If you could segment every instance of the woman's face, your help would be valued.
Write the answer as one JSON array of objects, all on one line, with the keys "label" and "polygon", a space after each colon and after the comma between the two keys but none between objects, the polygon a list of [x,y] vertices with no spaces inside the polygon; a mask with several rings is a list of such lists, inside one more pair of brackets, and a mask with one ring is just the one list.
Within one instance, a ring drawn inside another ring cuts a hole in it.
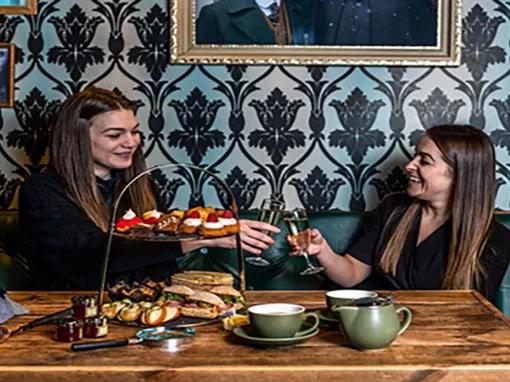
[{"label": "woman's face", "polygon": [[97,115],[91,119],[90,136],[94,166],[94,174],[102,178],[108,178],[112,169],[125,169],[131,166],[134,153],[140,143],[140,139],[139,124],[132,110],[120,109]]},{"label": "woman's face", "polygon": [[404,167],[409,177],[407,188],[407,193],[411,196],[429,202],[449,202],[453,187],[453,177],[452,170],[442,158],[440,151],[434,142],[428,137],[424,136],[417,145],[415,157]]}]

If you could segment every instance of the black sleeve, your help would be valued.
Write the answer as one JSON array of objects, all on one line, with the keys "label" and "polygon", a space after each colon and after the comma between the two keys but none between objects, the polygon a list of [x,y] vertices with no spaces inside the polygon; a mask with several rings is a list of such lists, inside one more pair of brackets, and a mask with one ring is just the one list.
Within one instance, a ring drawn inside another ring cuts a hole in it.
[{"label": "black sleeve", "polygon": [[31,272],[36,286],[52,289],[97,288],[100,271],[100,264],[106,236],[86,215],[81,209],[66,196],[63,190],[59,185],[55,175],[39,174],[29,178],[21,187],[19,200],[21,237],[23,241],[23,251],[28,259]]},{"label": "black sleeve", "polygon": [[[67,197],[54,174],[40,174],[29,178],[21,187],[19,203],[20,211],[20,226],[23,243],[23,251],[29,262],[30,271],[36,288],[53,289],[73,289],[92,290],[98,288],[106,244],[107,234],[100,230],[88,217],[85,212]],[[179,243],[149,243],[132,240],[114,239],[109,266],[109,273],[129,272],[151,277],[151,273],[157,269],[159,276],[165,272],[169,275],[177,270],[175,257],[182,254]],[[144,267],[152,272],[142,272]],[[160,270],[156,265],[161,264]]]},{"label": "black sleeve", "polygon": [[510,231],[502,225],[496,222],[494,228],[488,243],[484,251],[480,260],[482,269],[485,274],[483,285],[477,288],[487,299],[493,303],[496,301],[497,293],[499,289],[509,265],[510,259],[510,248],[508,244],[510,241]]},{"label": "black sleeve", "polygon": [[218,18],[213,9],[214,4],[212,5],[207,5],[202,8],[196,21],[196,44],[220,44],[225,43],[221,37],[221,33],[218,24]]},{"label": "black sleeve", "polygon": [[408,196],[404,194],[391,194],[384,199],[377,207],[368,214],[364,223],[361,235],[354,242],[349,248],[346,253],[349,254],[360,261],[370,266],[374,266],[375,262],[376,252],[383,229],[388,219],[395,209],[401,206],[405,206],[409,204],[410,200]]}]

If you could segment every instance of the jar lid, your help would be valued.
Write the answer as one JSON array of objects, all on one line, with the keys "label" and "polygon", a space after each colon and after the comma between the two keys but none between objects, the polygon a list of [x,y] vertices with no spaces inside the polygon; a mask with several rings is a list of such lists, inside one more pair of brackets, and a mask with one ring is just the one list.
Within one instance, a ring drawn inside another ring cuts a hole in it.
[{"label": "jar lid", "polygon": [[65,318],[58,321],[58,326],[62,328],[75,328],[83,327],[83,322],[74,318]]},{"label": "jar lid", "polygon": [[96,304],[96,299],[94,296],[80,295],[79,296],[75,296],[71,298],[71,301],[73,305],[78,304],[83,304],[89,306],[95,306]]},{"label": "jar lid", "polygon": [[104,315],[99,315],[101,316],[87,318],[85,321],[85,325],[91,325],[102,326],[107,325],[108,320],[107,319]]}]

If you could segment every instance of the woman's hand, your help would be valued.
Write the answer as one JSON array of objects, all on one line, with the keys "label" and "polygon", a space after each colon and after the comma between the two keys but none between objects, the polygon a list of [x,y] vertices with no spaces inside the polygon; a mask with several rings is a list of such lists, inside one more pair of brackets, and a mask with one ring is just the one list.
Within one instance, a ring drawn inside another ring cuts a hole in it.
[{"label": "woman's hand", "polygon": [[259,254],[274,244],[274,240],[264,232],[270,232],[275,234],[280,232],[279,228],[264,222],[253,220],[242,219],[240,222],[240,237],[243,250],[245,250],[254,254]]},{"label": "woman's hand", "polygon": [[[325,241],[322,235],[318,229],[310,229],[310,236],[311,234],[310,244],[307,249],[307,254],[312,256],[316,256],[323,252],[323,248]],[[291,235],[286,235],[289,242],[291,252],[289,254],[292,256],[297,256],[302,254],[297,244],[297,240]]]},{"label": "woman's hand", "polygon": [[[274,244],[274,240],[270,236],[265,233],[267,231],[275,234],[281,232],[278,227],[260,221],[254,220],[241,219],[239,222],[240,224],[240,237],[242,249],[251,253],[258,255],[270,246]],[[194,246],[186,245],[185,252],[203,247],[216,247],[232,249],[236,247],[236,241],[235,236],[226,237],[217,239],[206,239],[193,242]]]}]

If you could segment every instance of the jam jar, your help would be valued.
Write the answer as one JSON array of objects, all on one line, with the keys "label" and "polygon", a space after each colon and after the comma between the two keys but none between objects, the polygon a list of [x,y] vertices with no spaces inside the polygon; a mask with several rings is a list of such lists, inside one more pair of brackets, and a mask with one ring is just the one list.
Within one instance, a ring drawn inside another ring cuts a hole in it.
[{"label": "jam jar", "polygon": [[84,324],[83,333],[84,337],[91,338],[97,338],[106,336],[108,333],[108,323],[107,318],[103,316],[98,316],[100,317],[87,318]]},{"label": "jam jar", "polygon": [[93,317],[97,316],[98,312],[98,308],[96,304],[96,298],[92,296],[75,296],[71,299],[72,303],[73,317],[79,320],[85,320],[86,318]]},{"label": "jam jar", "polygon": [[57,327],[55,335],[55,340],[62,342],[73,342],[78,341],[82,338],[83,330],[83,323],[77,319],[71,318],[67,318],[59,321]]}]

